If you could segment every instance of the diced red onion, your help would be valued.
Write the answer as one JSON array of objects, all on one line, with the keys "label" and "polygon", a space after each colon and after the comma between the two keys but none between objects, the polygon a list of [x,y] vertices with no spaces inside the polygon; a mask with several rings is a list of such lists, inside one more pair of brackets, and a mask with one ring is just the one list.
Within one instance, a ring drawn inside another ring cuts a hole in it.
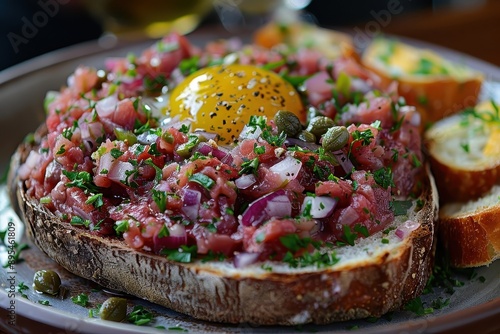
[{"label": "diced red onion", "polygon": [[352,91],[361,92],[365,94],[366,93],[370,92],[372,89],[372,88],[368,83],[366,80],[361,80],[363,79],[351,77],[351,81],[350,79],[351,85],[351,89]]},{"label": "diced red onion", "polygon": [[201,202],[201,193],[198,191],[189,189],[185,189],[184,191],[183,198],[183,205],[182,210],[185,215],[191,220],[193,221],[197,219],[198,217],[200,204]]},{"label": "diced red onion", "polygon": [[284,181],[290,182],[296,178],[302,166],[302,162],[288,155],[287,157],[269,168],[270,171],[276,173],[280,176],[281,182],[286,182]]},{"label": "diced red onion", "polygon": [[334,210],[337,204],[337,200],[333,198],[325,196],[315,196],[317,197],[310,196],[306,196],[304,199],[301,210],[303,212],[306,207],[307,203],[311,203],[311,207],[310,212],[312,218],[324,218],[330,216]]},{"label": "diced red onion", "polygon": [[344,209],[343,209],[341,214],[339,218],[339,223],[342,225],[348,225],[350,226],[359,219],[359,215],[357,211],[351,206],[348,207]]},{"label": "diced red onion", "polygon": [[245,174],[241,176],[234,181],[237,188],[242,189],[246,189],[252,185],[256,182],[256,178],[255,175],[251,174]]},{"label": "diced red onion", "polygon": [[109,118],[110,116],[116,109],[119,101],[116,95],[111,95],[97,102],[95,106],[96,111],[99,116],[105,118]]},{"label": "diced red onion", "polygon": [[321,146],[315,143],[307,142],[306,142],[300,139],[294,138],[287,138],[285,141],[285,145],[288,146],[297,146],[304,149],[309,149],[307,150],[314,151],[316,150]]},{"label": "diced red onion", "polygon": [[233,263],[236,268],[240,268],[245,267],[258,261],[259,253],[240,252],[242,253],[240,253],[236,254],[233,260]]},{"label": "diced red onion", "polygon": [[169,228],[169,236],[165,236],[160,238],[157,233],[153,238],[153,244],[155,252],[158,252],[165,248],[168,249],[175,249],[187,244],[187,235],[184,225],[176,224]]},{"label": "diced red onion", "polygon": [[292,206],[289,198],[284,190],[281,189],[261,197],[250,204],[241,217],[241,223],[246,226],[257,226],[273,217],[281,218],[284,217],[291,216]]},{"label": "diced red onion", "polygon": [[312,76],[307,79],[304,83],[308,97],[309,102],[313,105],[318,105],[323,102],[330,99],[332,95],[332,85],[330,82],[330,77],[328,73],[321,71]]},{"label": "diced red onion", "polygon": [[142,133],[137,136],[137,141],[141,144],[146,145],[150,145],[154,143],[155,143],[158,138],[158,135],[147,132]]},{"label": "diced red onion", "polygon": [[353,164],[352,163],[345,153],[341,150],[337,150],[339,151],[335,151],[332,153],[336,156],[337,160],[343,169],[345,173],[350,173],[354,168]]},{"label": "diced red onion", "polygon": [[102,155],[99,160],[99,164],[96,175],[107,175],[105,174],[101,174],[102,169],[103,170],[107,170],[108,172],[108,178],[109,176],[109,172],[111,171],[111,167],[114,160],[110,153],[109,152]]},{"label": "diced red onion", "polygon": [[412,232],[412,231],[417,229],[420,225],[420,223],[412,220],[407,220],[400,226],[396,229],[395,234],[398,237],[402,240]]},{"label": "diced red onion", "polygon": [[217,158],[222,162],[227,164],[231,164],[233,159],[229,152],[225,151],[225,149],[218,147],[214,147],[209,144],[205,142],[202,142],[193,150],[199,152],[204,155],[207,155],[212,154],[213,157]]},{"label": "diced red onion", "polygon": [[256,139],[260,137],[262,133],[262,129],[259,127],[249,126],[245,125],[242,130],[239,136],[239,138],[240,140],[245,139]]},{"label": "diced red onion", "polygon": [[124,161],[115,160],[110,167],[109,171],[108,169],[107,177],[111,180],[118,183],[121,183],[121,181],[126,181],[129,175],[126,174],[136,169],[135,168],[130,162],[122,162]]},{"label": "diced red onion", "polygon": [[410,117],[408,120],[411,125],[415,126],[419,126],[421,122],[421,118],[420,113],[417,112],[415,107],[413,106],[403,106],[399,108],[399,111],[405,115],[405,118],[407,117],[406,115],[409,115]]}]

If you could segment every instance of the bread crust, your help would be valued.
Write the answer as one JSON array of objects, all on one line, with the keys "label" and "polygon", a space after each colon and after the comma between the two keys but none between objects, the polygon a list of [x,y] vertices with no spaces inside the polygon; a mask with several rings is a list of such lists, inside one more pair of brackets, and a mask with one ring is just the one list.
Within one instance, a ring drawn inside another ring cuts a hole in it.
[{"label": "bread crust", "polygon": [[476,170],[464,169],[459,166],[455,166],[449,165],[440,161],[437,153],[432,150],[432,143],[430,143],[430,154],[429,158],[433,174],[436,175],[436,183],[442,203],[459,202],[464,202],[478,198],[489,191],[492,187],[500,181],[500,165],[486,167],[482,166]]},{"label": "bread crust", "polygon": [[451,204],[442,208],[440,216],[439,240],[446,251],[451,265],[455,267],[476,267],[490,264],[495,260],[500,258],[500,226],[499,222],[500,212],[500,205],[498,205],[472,213],[457,215],[449,213],[453,212],[452,205],[456,206],[461,204]]},{"label": "bread crust", "polygon": [[119,290],[202,320],[230,323],[249,323],[261,325],[292,325],[308,323],[322,324],[372,316],[378,317],[389,311],[396,310],[409,300],[419,295],[425,286],[432,268],[436,240],[435,223],[437,216],[437,192],[431,175],[426,179],[424,192],[421,198],[426,205],[417,212],[411,212],[409,218],[422,223],[417,229],[390,251],[352,263],[320,269],[314,267],[303,270],[270,272],[253,268],[235,269],[231,263],[181,263],[170,261],[164,257],[131,249],[119,239],[99,236],[64,222],[34,199],[27,196],[23,182],[15,176],[15,172],[33,146],[22,144],[13,158],[10,182],[11,193],[19,205],[20,212],[26,223],[27,233],[32,242],[58,263],[72,273],[95,282],[107,288]]}]

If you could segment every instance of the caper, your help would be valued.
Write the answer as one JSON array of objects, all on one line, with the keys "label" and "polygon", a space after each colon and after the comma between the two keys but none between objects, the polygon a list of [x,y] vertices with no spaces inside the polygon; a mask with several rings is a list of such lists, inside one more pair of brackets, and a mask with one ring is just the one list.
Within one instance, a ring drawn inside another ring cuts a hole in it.
[{"label": "caper", "polygon": [[302,140],[306,142],[315,143],[316,141],[316,136],[312,133],[308,131],[304,130],[298,135],[298,139]]},{"label": "caper", "polygon": [[33,282],[33,286],[35,291],[52,295],[58,294],[61,284],[61,280],[59,276],[55,271],[49,270],[40,270],[35,273]]},{"label": "caper", "polygon": [[325,116],[316,116],[310,120],[309,124],[306,129],[308,131],[314,134],[317,138],[321,137],[324,133],[326,133],[328,129],[334,126],[335,126],[335,122],[330,118]]},{"label": "caper", "polygon": [[275,123],[279,132],[283,132],[289,137],[294,137],[300,133],[302,129],[301,123],[298,117],[292,112],[283,110],[280,110],[275,114],[274,119]]},{"label": "caper", "polygon": [[349,133],[345,126],[335,126],[330,128],[329,128],[323,136],[322,141],[322,147],[327,151],[335,151],[339,150],[344,147],[347,143],[349,138]]},{"label": "caper", "polygon": [[111,297],[106,300],[102,303],[99,313],[101,319],[106,320],[112,321],[119,322],[125,319],[127,312],[127,301],[125,298],[115,297]]}]

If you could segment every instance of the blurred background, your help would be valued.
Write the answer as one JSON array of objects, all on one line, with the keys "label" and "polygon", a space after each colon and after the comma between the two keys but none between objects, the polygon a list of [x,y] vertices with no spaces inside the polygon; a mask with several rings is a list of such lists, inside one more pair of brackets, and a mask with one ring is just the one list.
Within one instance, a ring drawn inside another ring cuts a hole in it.
[{"label": "blurred background", "polygon": [[291,12],[305,20],[326,27],[351,31],[357,43],[362,44],[375,35],[381,33],[393,34],[423,40],[466,53],[500,66],[500,0],[357,0],[351,1],[331,0],[120,0],[1,0],[0,5],[0,24],[3,37],[0,41],[0,70],[53,50],[101,37],[110,30],[118,34],[140,32],[155,37],[171,28],[172,20],[183,17],[177,24],[182,25],[183,32],[217,26],[236,34],[247,33],[270,18],[279,6],[286,7]]}]

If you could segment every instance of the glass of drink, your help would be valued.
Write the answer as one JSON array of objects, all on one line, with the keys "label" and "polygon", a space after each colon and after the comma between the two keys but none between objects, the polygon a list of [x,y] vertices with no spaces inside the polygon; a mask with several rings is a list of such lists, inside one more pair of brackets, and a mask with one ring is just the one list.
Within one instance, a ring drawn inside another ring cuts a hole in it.
[{"label": "glass of drink", "polygon": [[101,0],[84,0],[84,2],[91,13],[95,15],[103,24],[103,29],[108,33],[119,35],[124,33],[145,35],[152,38],[157,38],[162,36],[169,32],[174,31],[184,34],[190,32],[196,28],[204,17],[209,13],[212,8],[213,0]]}]

